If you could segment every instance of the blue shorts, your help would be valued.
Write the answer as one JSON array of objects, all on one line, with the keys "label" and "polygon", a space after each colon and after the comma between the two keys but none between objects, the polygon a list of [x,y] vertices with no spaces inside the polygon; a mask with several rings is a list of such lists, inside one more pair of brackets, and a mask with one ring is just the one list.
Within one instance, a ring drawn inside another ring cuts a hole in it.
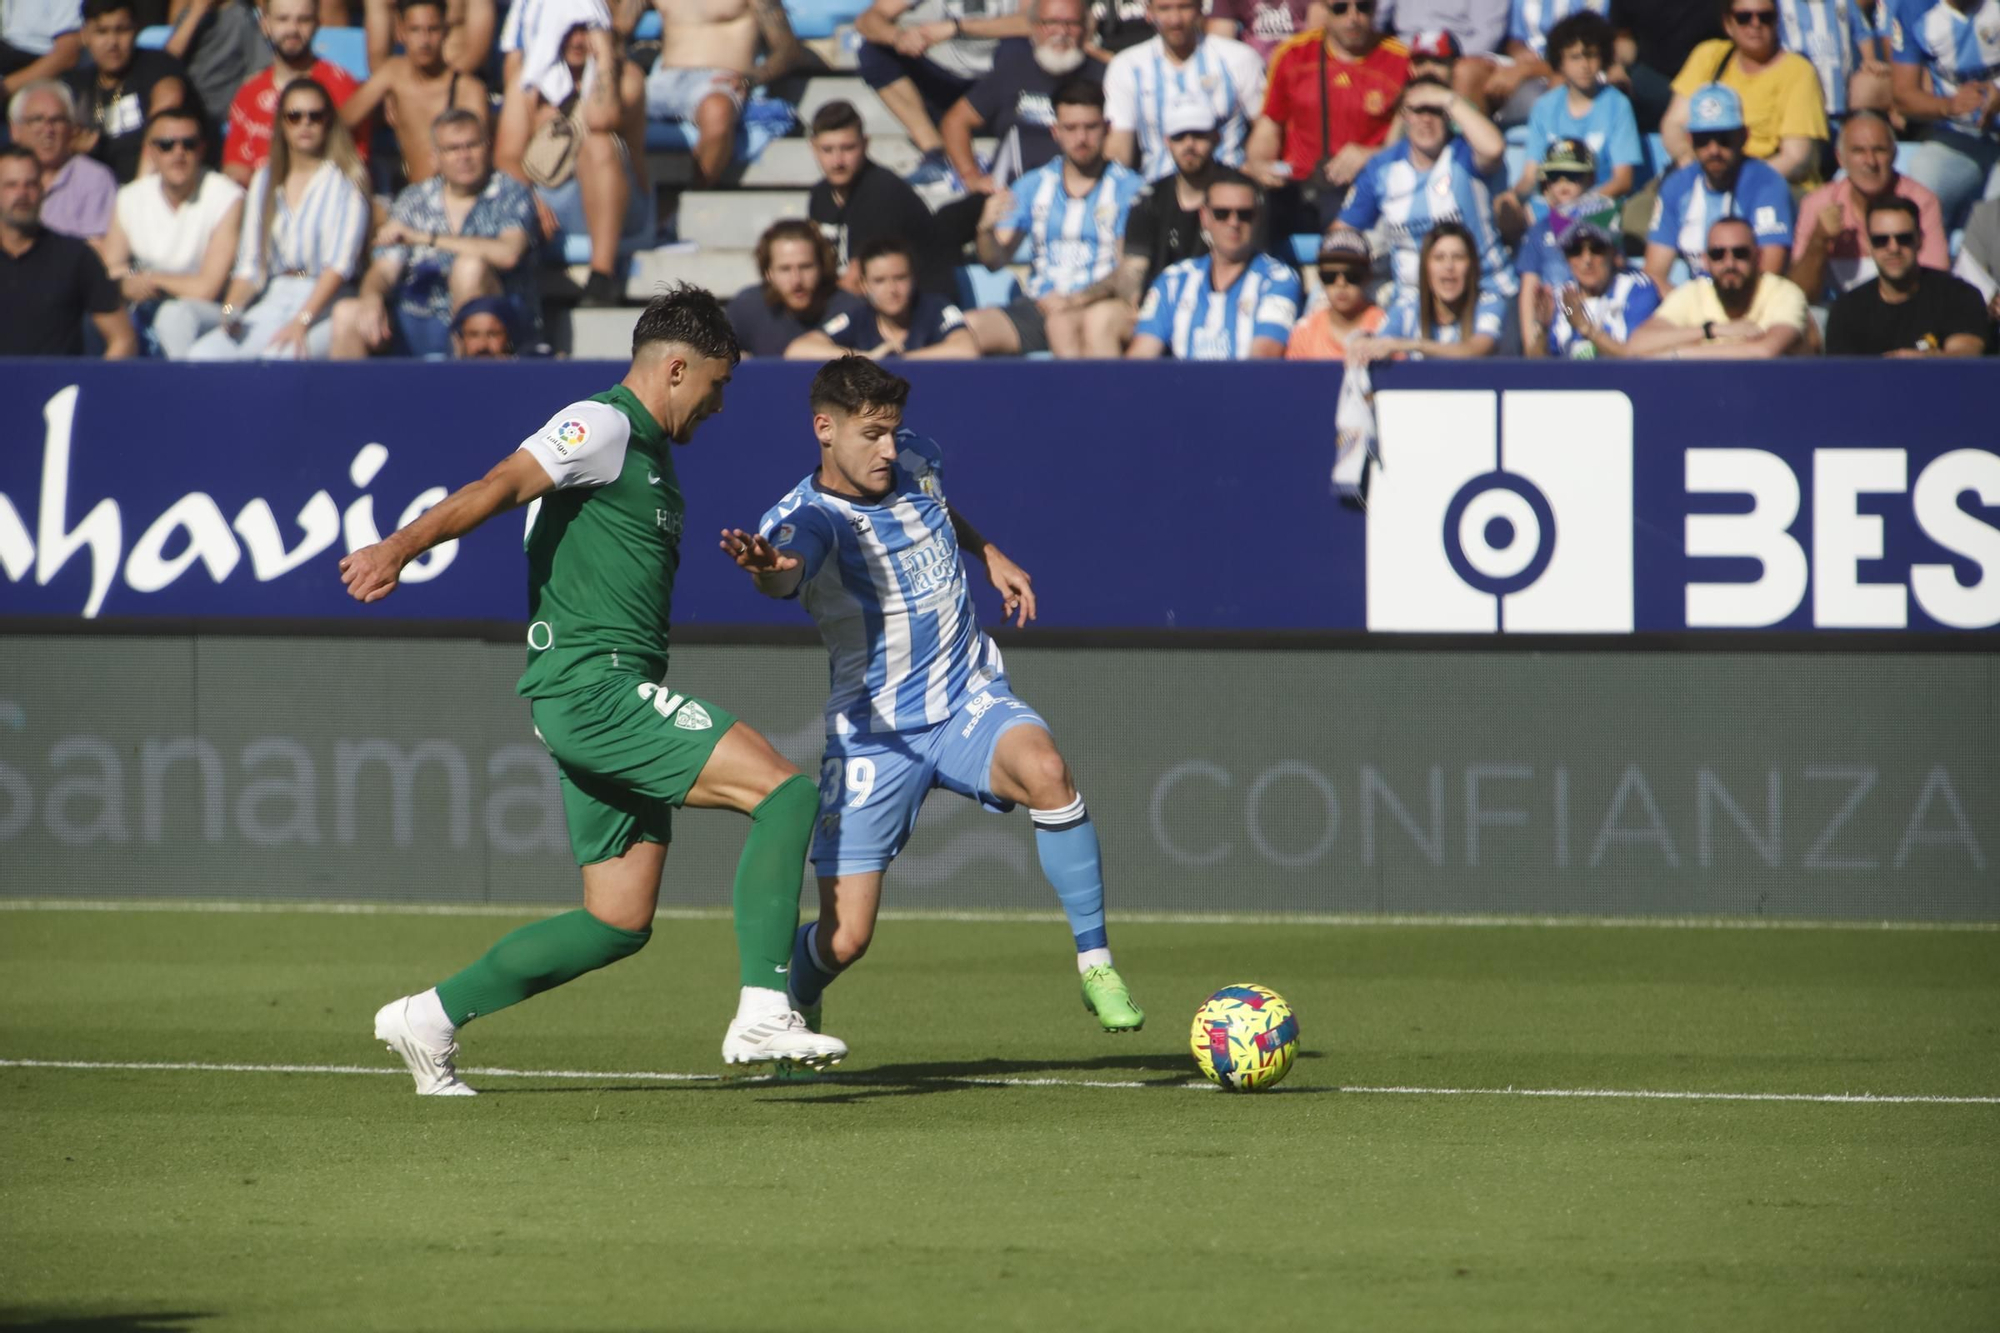
[{"label": "blue shorts", "polygon": [[1001,676],[965,703],[948,721],[922,731],[829,737],[820,773],[820,812],[810,852],[815,871],[822,877],[885,870],[906,845],[928,792],[935,786],[975,799],[992,812],[1005,813],[1014,807],[991,792],[990,777],[994,753],[1001,735],[1018,725],[1048,726],[1030,706],[1013,695]]}]

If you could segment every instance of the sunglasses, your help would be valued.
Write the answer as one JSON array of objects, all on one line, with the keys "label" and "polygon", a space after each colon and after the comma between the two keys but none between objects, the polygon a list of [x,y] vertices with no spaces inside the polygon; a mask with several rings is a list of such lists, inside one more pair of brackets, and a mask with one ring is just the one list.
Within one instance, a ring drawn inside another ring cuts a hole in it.
[{"label": "sunglasses", "polygon": [[1170,142],[1178,142],[1189,139],[1212,137],[1215,131],[1187,130],[1167,136]]},{"label": "sunglasses", "polygon": [[1774,10],[1754,10],[1732,9],[1729,16],[1738,26],[1775,26],[1776,14]]},{"label": "sunglasses", "polygon": [[1257,214],[1256,206],[1239,208],[1212,207],[1208,210],[1218,222],[1239,222],[1248,223],[1254,221]]},{"label": "sunglasses", "polygon": [[187,136],[185,137],[163,137],[150,140],[150,144],[156,151],[164,153],[182,149],[190,153],[199,151],[202,141],[199,136]]},{"label": "sunglasses", "polygon": [[1736,131],[1693,132],[1690,137],[1693,145],[1696,149],[1718,144],[1733,144]]},{"label": "sunglasses", "polygon": [[1711,246],[1706,252],[1709,261],[1719,263],[1726,259],[1733,259],[1740,262],[1749,262],[1754,256],[1755,250],[1749,246]]},{"label": "sunglasses", "polygon": [[309,123],[316,125],[326,123],[330,114],[324,109],[305,110],[301,109],[292,109],[284,113],[286,123],[293,124]]},{"label": "sunglasses", "polygon": [[1345,284],[1359,288],[1363,282],[1363,275],[1361,270],[1355,268],[1330,266],[1317,270],[1323,285],[1329,287]]},{"label": "sunglasses", "polygon": [[1899,231],[1887,233],[1869,232],[1869,239],[1873,247],[1880,249],[1897,248],[1914,249],[1918,239],[1918,231]]},{"label": "sunglasses", "polygon": [[1371,15],[1375,8],[1374,0],[1333,0],[1326,6],[1333,16],[1342,16],[1350,12],[1365,16]]},{"label": "sunglasses", "polygon": [[1609,255],[1612,251],[1610,246],[1595,238],[1588,238],[1579,240],[1566,248],[1569,253],[1573,254],[1581,252],[1597,255]]}]

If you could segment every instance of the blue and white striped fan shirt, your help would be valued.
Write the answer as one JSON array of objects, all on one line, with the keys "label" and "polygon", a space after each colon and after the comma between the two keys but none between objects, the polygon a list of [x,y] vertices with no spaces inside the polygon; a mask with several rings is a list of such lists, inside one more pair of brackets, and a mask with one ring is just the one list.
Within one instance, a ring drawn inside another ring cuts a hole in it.
[{"label": "blue and white striped fan shirt", "polygon": [[1852,0],[1777,0],[1782,48],[1803,55],[1814,67],[1821,84],[1826,113],[1830,116],[1843,116],[1848,111],[1848,78],[1858,66],[1855,5]]},{"label": "blue and white striped fan shirt", "polygon": [[[1916,65],[1928,70],[1930,92],[1940,98],[1951,99],[1963,84],[2000,78],[2000,0],[1986,0],[1964,15],[1943,0],[1883,0],[1895,4],[1890,56],[1895,63]],[[1961,133],[1979,137],[1982,112],[1977,109],[1944,122]],[[2000,119],[1985,128],[1984,137],[2000,138]]]},{"label": "blue and white striped fan shirt", "polygon": [[1481,269],[1481,289],[1509,298],[1518,293],[1518,279],[1495,228],[1489,192],[1478,172],[1474,153],[1462,139],[1453,139],[1428,170],[1413,164],[1407,139],[1376,154],[1359,173],[1339,216],[1341,221],[1364,232],[1385,223],[1399,295],[1416,291],[1420,248],[1431,229],[1441,221],[1457,220],[1469,228],[1476,240]]},{"label": "blue and white striped fan shirt", "polygon": [[1080,197],[1069,195],[1064,182],[1064,158],[1058,157],[1019,178],[1011,188],[1016,207],[997,229],[1001,234],[1029,235],[1033,250],[1026,295],[1032,298],[1078,292],[1109,276],[1116,265],[1119,245],[1131,205],[1145,185],[1136,172],[1110,161],[1089,193]]},{"label": "blue and white striped fan shirt", "polygon": [[271,187],[268,166],[260,167],[253,176],[246,196],[238,252],[232,276],[262,284],[279,275],[317,276],[328,269],[336,270],[351,282],[356,276],[370,219],[369,199],[329,160],[312,176],[296,214],[279,188],[267,243],[260,246],[265,198]]},{"label": "blue and white striped fan shirt", "polygon": [[1266,84],[1266,68],[1252,47],[1233,39],[1205,35],[1186,64],[1174,65],[1160,36],[1116,53],[1105,73],[1106,115],[1111,129],[1135,133],[1141,173],[1149,182],[1171,176],[1176,171],[1163,130],[1166,103],[1176,95],[1193,94],[1208,101],[1216,118],[1219,140],[1215,159],[1232,166],[1241,166],[1250,126],[1262,109]]},{"label": "blue and white striped fan shirt", "polygon": [[1219,292],[1212,288],[1212,254],[1181,261],[1163,271],[1148,292],[1138,318],[1136,334],[1156,336],[1180,360],[1248,360],[1255,338],[1264,337],[1285,344],[1297,319],[1302,293],[1300,279],[1290,267],[1262,253],[1255,255],[1228,290]]},{"label": "blue and white striped fan shirt", "polygon": [[902,428],[890,492],[878,501],[865,501],[824,491],[810,475],[762,517],[758,531],[776,546],[803,561],[798,600],[815,621],[830,655],[830,693],[825,712],[829,736],[919,730],[939,724],[1005,671],[998,647],[980,627],[942,486],[942,454],[934,441]]}]

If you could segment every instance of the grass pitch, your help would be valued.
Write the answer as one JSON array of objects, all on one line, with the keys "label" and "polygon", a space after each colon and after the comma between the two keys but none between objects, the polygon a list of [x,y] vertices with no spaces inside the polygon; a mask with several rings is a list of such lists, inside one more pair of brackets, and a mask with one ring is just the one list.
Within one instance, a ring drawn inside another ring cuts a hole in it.
[{"label": "grass pitch", "polygon": [[[885,922],[869,960],[832,992],[827,1021],[855,1050],[837,1077],[807,1086],[630,1077],[633,1072],[711,1074],[734,993],[733,941],[726,920],[665,920],[639,957],[468,1029],[466,1065],[601,1076],[471,1076],[479,1099],[416,1099],[404,1075],[0,1066],[0,1323],[70,1330],[1057,1329],[1299,1328],[1448,1329],[1968,1328],[2000,1327],[2000,1103],[1541,1097],[1521,1090],[2000,1097],[2000,932],[1117,924],[1112,941],[1150,1021],[1142,1034],[1106,1037],[1080,1008],[1063,929],[1051,923]],[[393,1067],[368,1034],[374,1007],[449,972],[514,923],[504,918],[8,911],[0,914],[0,1060]],[[1301,1014],[1304,1057],[1279,1093],[1239,1098],[1191,1089],[1185,1028],[1204,994],[1238,979],[1274,985]]]}]

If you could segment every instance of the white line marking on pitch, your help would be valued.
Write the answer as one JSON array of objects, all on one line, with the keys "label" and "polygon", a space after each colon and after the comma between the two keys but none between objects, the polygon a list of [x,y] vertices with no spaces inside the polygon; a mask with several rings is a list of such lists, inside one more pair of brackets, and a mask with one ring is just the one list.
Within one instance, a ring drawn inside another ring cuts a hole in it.
[{"label": "white line marking on pitch", "polygon": [[[1421,1096],[1482,1096],[1610,1100],[1860,1104],[2000,1105],[2000,1096],[1907,1095],[1862,1093],[1760,1093],[1603,1089],[1464,1088],[1405,1086],[1341,1086],[1333,1088],[1296,1088],[1289,1091],[1331,1091],[1350,1094]],[[342,1075],[407,1075],[404,1070],[384,1066],[264,1064],[201,1062],[139,1062],[0,1059],[0,1068],[157,1072],[209,1072]],[[1053,1077],[1023,1078],[971,1075],[942,1075],[916,1079],[872,1080],[865,1071],[824,1075],[822,1082],[910,1082],[1016,1087],[1070,1087],[1100,1089],[1169,1089],[1215,1091],[1215,1086],[1204,1081],[1162,1082],[1065,1079]],[[472,1077],[691,1083],[769,1080],[769,1075],[734,1079],[722,1074],[642,1071],[523,1070],[470,1066],[460,1072]]]},{"label": "white line marking on pitch", "polygon": [[[1575,915],[1296,913],[1197,913],[1112,910],[1108,915],[1113,923],[1210,926],[1220,925],[1376,926],[1693,929],[1746,930],[1844,930],[1940,932],[2000,932],[2000,921],[1948,921],[1842,920],[1734,917],[1614,917]],[[573,909],[546,904],[444,904],[373,902],[33,899],[0,898],[0,911],[53,912],[138,912],[235,914],[474,917],[541,917]],[[1060,912],[939,909],[884,909],[881,919],[959,923],[1055,923],[1067,921]],[[732,915],[729,908],[662,907],[655,917],[666,920],[726,920]]]}]

